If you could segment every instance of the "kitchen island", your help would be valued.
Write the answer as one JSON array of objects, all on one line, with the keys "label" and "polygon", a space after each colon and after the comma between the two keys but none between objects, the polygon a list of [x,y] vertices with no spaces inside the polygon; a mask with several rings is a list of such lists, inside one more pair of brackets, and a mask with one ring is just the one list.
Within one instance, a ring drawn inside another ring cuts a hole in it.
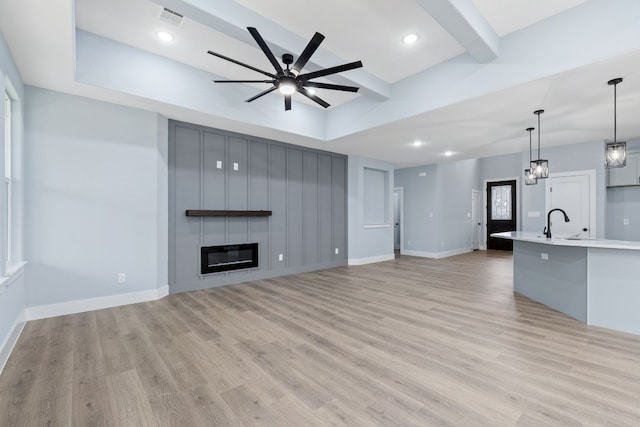
[{"label": "kitchen island", "polygon": [[640,242],[620,241],[600,239],[546,238],[544,234],[531,232],[505,232],[492,234],[493,237],[513,240],[514,265],[513,284],[514,291],[566,314],[584,323],[640,335]]}]

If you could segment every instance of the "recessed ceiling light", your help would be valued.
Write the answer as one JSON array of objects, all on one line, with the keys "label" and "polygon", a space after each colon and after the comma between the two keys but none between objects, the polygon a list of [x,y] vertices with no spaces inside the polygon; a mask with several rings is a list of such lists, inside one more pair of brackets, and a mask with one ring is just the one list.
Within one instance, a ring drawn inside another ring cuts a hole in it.
[{"label": "recessed ceiling light", "polygon": [[416,34],[409,34],[407,35],[406,35],[402,38],[402,42],[405,44],[412,44],[416,42],[418,40],[419,36]]},{"label": "recessed ceiling light", "polygon": [[417,140],[412,143],[412,145],[415,147],[419,147],[423,145],[424,143],[421,141]]},{"label": "recessed ceiling light", "polygon": [[164,31],[160,31],[156,32],[156,35],[161,41],[166,42],[170,42],[174,40],[174,36],[169,33]]},{"label": "recessed ceiling light", "polygon": [[443,153],[445,156],[449,157],[453,155],[454,153],[451,151],[447,151]]}]

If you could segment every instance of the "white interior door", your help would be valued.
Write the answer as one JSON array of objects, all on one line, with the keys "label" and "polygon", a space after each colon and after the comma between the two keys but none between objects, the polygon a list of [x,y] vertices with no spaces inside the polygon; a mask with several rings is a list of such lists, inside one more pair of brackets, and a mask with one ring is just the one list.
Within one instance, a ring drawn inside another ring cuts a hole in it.
[{"label": "white interior door", "polygon": [[555,212],[551,214],[551,225],[552,237],[566,237],[573,236],[583,238],[595,238],[595,174],[590,171],[583,172],[554,174],[547,180],[546,191],[546,199],[547,213],[552,209],[559,208],[564,210],[571,221],[566,223],[561,212]]}]

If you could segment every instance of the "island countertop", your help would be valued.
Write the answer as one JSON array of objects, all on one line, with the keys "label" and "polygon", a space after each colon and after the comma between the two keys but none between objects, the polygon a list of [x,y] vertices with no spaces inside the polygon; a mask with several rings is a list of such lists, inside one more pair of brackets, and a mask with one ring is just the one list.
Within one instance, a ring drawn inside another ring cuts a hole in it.
[{"label": "island countertop", "polygon": [[492,237],[508,239],[516,241],[521,241],[552,245],[579,247],[605,249],[640,250],[640,242],[636,241],[628,241],[601,239],[585,239],[570,237],[546,238],[543,233],[516,231],[511,232],[493,233]]},{"label": "island countertop", "polygon": [[640,335],[640,280],[637,267],[640,260],[640,242],[599,239],[546,238],[543,233],[527,232],[504,232],[491,235],[495,237],[513,240],[514,291],[566,314],[584,323]]}]

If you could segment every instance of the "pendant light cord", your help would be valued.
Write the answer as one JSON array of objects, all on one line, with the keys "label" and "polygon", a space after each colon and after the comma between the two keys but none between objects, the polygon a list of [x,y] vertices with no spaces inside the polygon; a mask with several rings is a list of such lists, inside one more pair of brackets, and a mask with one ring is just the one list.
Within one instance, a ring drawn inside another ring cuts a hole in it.
[{"label": "pendant light cord", "polygon": [[540,150],[540,113],[537,114],[538,122],[538,159],[541,159]]},{"label": "pendant light cord", "polygon": [[544,110],[540,109],[542,110],[537,110],[533,113],[537,115],[538,125],[538,160],[542,159],[541,158],[540,153],[540,114],[544,113]]},{"label": "pendant light cord", "polygon": [[529,132],[530,138],[530,157],[530,164],[532,161],[532,137],[531,133],[533,129],[534,130],[533,128],[528,128],[527,131]]},{"label": "pendant light cord", "polygon": [[614,83],[614,143],[618,142],[617,141],[617,83]]},{"label": "pendant light cord", "polygon": [[608,81],[608,85],[613,85],[614,87],[614,144],[617,143],[617,84],[622,82],[623,78],[619,77],[619,78],[612,79]]}]

